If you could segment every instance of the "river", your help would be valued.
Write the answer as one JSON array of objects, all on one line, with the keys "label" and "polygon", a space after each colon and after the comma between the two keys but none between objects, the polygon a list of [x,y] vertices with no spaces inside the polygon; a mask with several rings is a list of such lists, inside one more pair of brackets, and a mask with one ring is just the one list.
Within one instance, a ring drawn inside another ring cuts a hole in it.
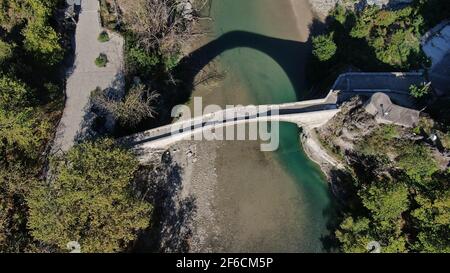
[{"label": "river", "polygon": [[[219,212],[218,223],[221,227],[221,235],[211,243],[214,251],[265,252],[323,252],[322,237],[327,234],[326,224],[329,219],[331,203],[329,188],[318,166],[309,160],[303,151],[299,139],[299,130],[296,125],[283,123],[280,126],[280,148],[274,152],[260,152],[259,142],[245,141],[221,142],[217,147],[217,156],[215,164],[219,183],[218,196],[213,204]],[[261,104],[291,102],[302,98],[307,90],[304,78],[305,60],[310,51],[307,42],[309,34],[308,25],[313,19],[306,0],[213,0],[210,10],[210,15],[213,19],[214,39],[221,37],[225,34],[237,31],[273,38],[256,40],[254,35],[240,35],[233,44],[245,43],[246,47],[237,46],[221,53],[216,60],[226,73],[225,80],[213,87],[201,87],[194,91],[193,95],[203,97],[203,104]]]}]

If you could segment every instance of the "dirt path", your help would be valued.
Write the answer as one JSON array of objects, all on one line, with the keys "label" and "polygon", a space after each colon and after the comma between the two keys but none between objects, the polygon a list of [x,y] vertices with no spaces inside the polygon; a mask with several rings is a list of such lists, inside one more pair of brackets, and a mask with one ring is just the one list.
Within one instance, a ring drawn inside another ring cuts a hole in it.
[{"label": "dirt path", "polygon": [[[90,102],[89,104],[90,93],[98,87],[103,89],[108,88],[114,88],[119,92],[123,92],[123,38],[116,34],[110,33],[110,41],[105,43],[101,43],[97,40],[98,36],[103,30],[101,26],[99,15],[99,2],[96,0],[82,0],[82,7],[77,26],[75,40],[75,61],[73,67],[67,72],[66,95],[66,100],[64,112],[57,131],[53,147],[53,152],[66,151],[85,136],[89,127],[90,113]],[[100,68],[95,65],[95,60],[101,53],[105,53],[109,61],[106,67]]]}]

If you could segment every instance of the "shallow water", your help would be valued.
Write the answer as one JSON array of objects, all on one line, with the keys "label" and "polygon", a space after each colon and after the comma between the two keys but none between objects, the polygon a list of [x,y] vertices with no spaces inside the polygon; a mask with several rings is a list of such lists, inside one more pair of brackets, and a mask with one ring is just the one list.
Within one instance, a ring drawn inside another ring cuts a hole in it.
[{"label": "shallow water", "polygon": [[[299,144],[299,130],[295,124],[281,123],[280,128],[280,146],[277,151],[268,153],[259,151],[259,143],[250,141],[232,142],[224,142],[219,145],[216,165],[219,182],[218,197],[214,205],[219,209],[219,223],[222,227],[223,232],[213,248],[218,251],[295,252],[321,252],[323,248],[320,238],[327,233],[326,226],[330,203],[329,191],[323,175],[315,164],[306,157]],[[202,96],[205,104],[212,103],[221,105],[232,104],[261,104],[290,102],[298,100],[305,93],[304,70],[305,61],[308,51],[306,32],[311,15],[306,4],[306,0],[296,0],[297,13],[293,13],[293,7],[289,0],[213,0],[210,14],[214,21],[215,38],[228,37],[234,41],[224,40],[226,50],[220,54],[217,59],[226,72],[226,77],[220,85],[213,89],[195,91],[193,96]]]}]

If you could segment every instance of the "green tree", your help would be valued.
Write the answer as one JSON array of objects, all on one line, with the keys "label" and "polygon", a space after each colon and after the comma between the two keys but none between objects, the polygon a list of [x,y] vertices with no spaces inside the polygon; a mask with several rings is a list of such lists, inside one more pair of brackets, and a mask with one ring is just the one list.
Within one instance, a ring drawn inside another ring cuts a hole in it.
[{"label": "green tree", "polygon": [[335,54],[337,50],[337,46],[333,40],[333,33],[329,33],[331,34],[317,36],[312,39],[313,49],[313,54],[318,60],[323,62],[324,61],[330,60]]},{"label": "green tree", "polygon": [[450,253],[450,239],[448,235],[450,234],[450,190],[447,188],[435,192],[435,197],[426,196],[422,194],[417,195],[415,199],[419,206],[419,207],[412,212],[412,216],[416,218],[418,231],[418,241],[416,245],[416,250],[423,252],[435,252],[439,253],[443,252]]},{"label": "green tree", "polygon": [[135,239],[138,231],[147,227],[149,222],[151,207],[148,203],[138,200],[133,196],[130,185],[137,169],[138,163],[131,153],[115,146],[112,140],[102,140],[95,142],[89,142],[77,145],[61,157],[52,159],[52,169],[56,177],[51,183],[38,186],[31,192],[28,202],[30,209],[30,215],[28,225],[34,238],[65,250],[67,242],[74,241],[80,242],[82,252],[115,252],[123,250],[129,242]]},{"label": "green tree", "polygon": [[385,155],[389,152],[393,152],[392,146],[390,145],[394,139],[398,138],[399,135],[397,127],[395,125],[387,124],[383,124],[378,127],[369,135],[362,139],[360,143],[358,143],[358,150],[367,155]]},{"label": "green tree", "polygon": [[63,50],[59,42],[59,35],[50,26],[42,24],[38,22],[29,23],[22,33],[25,37],[24,46],[25,49],[33,54],[37,60],[42,61],[47,65],[51,66],[56,64],[62,60],[63,56]]},{"label": "green tree", "polygon": [[8,43],[4,42],[5,41],[0,40],[0,64],[1,64],[7,60],[12,57],[12,52],[13,46]]},{"label": "green tree", "polygon": [[360,218],[355,220],[353,217],[346,217],[341,224],[339,228],[335,233],[336,237],[341,244],[341,248],[343,252],[348,253],[362,253],[367,252],[367,247],[368,243],[375,240],[369,235],[369,228],[370,220],[367,218]]},{"label": "green tree", "polygon": [[408,192],[408,188],[399,182],[395,183],[392,181],[386,185],[382,185],[381,182],[373,184],[366,190],[361,190],[359,193],[362,199],[364,206],[371,211],[371,215],[381,230],[382,229],[389,229],[393,227],[393,223],[397,222],[401,217],[402,213],[408,210],[409,206]]},{"label": "green tree", "polygon": [[[18,252],[31,251],[40,247],[33,246],[33,240],[27,228],[28,214],[28,208],[25,200],[33,181],[38,180],[42,175],[43,164],[45,160],[43,150],[49,138],[59,109],[54,101],[48,103],[46,93],[40,92],[41,96],[34,96],[35,91],[45,91],[45,87],[55,84],[52,73],[56,71],[48,66],[53,63],[53,58],[58,57],[59,47],[59,36],[51,26],[54,21],[49,21],[60,0],[0,0],[0,26],[1,30],[0,51],[0,252]],[[35,60],[30,63],[30,56]]]},{"label": "green tree", "polygon": [[369,6],[361,12],[361,13],[357,14],[355,26],[351,29],[350,33],[349,33],[351,37],[356,38],[368,38],[374,23],[373,19],[379,10],[377,7],[373,7]]},{"label": "green tree", "polygon": [[14,163],[12,163],[7,166],[0,164],[0,252],[22,252],[27,250],[32,240],[26,229],[27,215],[27,206],[24,197],[27,193],[33,179],[28,172],[30,170],[30,166]]},{"label": "green tree", "polygon": [[[45,133],[45,129],[40,127],[37,119],[33,117],[31,109],[18,112],[0,110],[0,150],[12,151],[12,150],[16,149],[20,151],[27,152],[29,156],[32,154],[36,154],[39,143]],[[36,128],[44,129],[37,132]],[[46,123],[41,125],[45,127]]]},{"label": "green tree", "polygon": [[131,45],[132,43],[131,41],[127,41],[126,56],[127,64],[133,69],[137,70],[137,72],[145,73],[149,73],[152,69],[155,66],[160,63],[159,56],[148,53],[143,49],[136,45]]},{"label": "green tree", "polygon": [[402,150],[397,163],[400,168],[404,169],[407,175],[415,182],[419,184],[425,185],[431,181],[431,177],[435,172],[439,170],[436,162],[426,147],[420,144],[408,143],[402,147]]},{"label": "green tree", "polygon": [[20,81],[11,78],[6,76],[0,76],[0,108],[4,110],[15,110],[20,109],[24,107],[28,104],[29,97],[29,93],[28,88],[25,84]]}]

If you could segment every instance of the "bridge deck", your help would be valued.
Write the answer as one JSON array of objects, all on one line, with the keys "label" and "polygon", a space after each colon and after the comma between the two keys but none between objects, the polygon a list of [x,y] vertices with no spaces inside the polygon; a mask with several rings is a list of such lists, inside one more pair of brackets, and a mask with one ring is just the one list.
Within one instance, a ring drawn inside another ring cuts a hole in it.
[{"label": "bridge deck", "polygon": [[[275,105],[246,106],[231,108],[197,117],[185,120],[180,120],[174,123],[143,132],[124,138],[122,141],[128,145],[133,146],[139,145],[160,140],[165,140],[164,143],[168,143],[167,139],[171,138],[175,140],[191,136],[204,130],[235,125],[243,123],[271,121],[286,121],[301,124],[303,120],[307,119],[308,115],[316,115],[321,112],[336,111],[336,96],[333,94],[323,99]],[[315,122],[309,121],[304,125],[308,125]]]}]

